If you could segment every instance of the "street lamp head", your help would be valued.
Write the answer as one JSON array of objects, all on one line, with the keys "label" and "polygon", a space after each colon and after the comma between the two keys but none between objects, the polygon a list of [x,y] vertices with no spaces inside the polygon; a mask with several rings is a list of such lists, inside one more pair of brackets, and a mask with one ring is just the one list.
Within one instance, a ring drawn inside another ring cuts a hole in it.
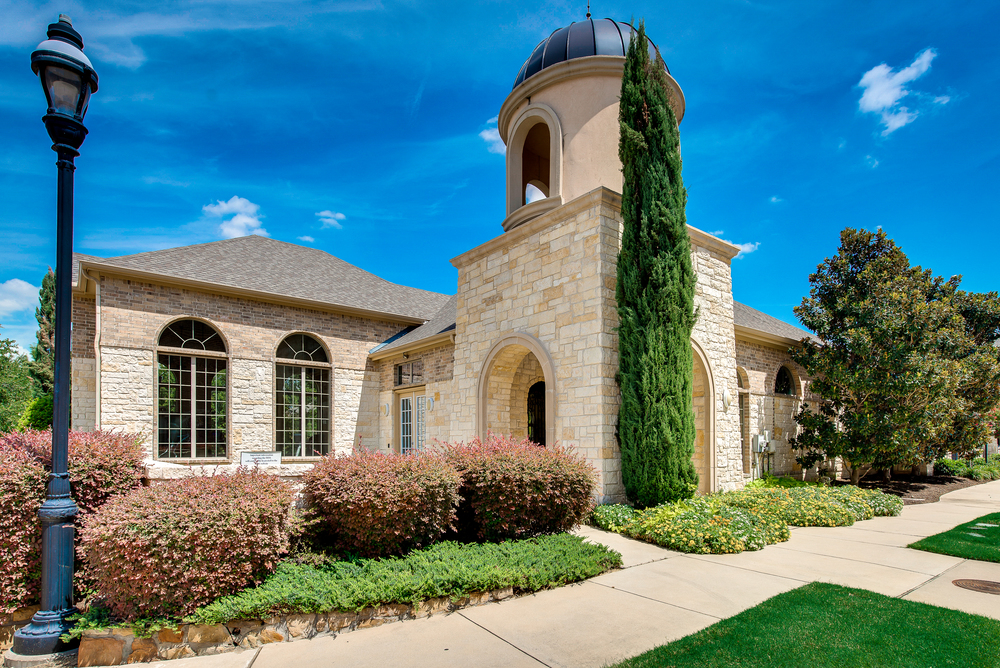
[{"label": "street lamp head", "polygon": [[98,76],[87,56],[83,52],[82,36],[73,28],[69,17],[61,14],[58,21],[49,25],[47,33],[48,39],[39,44],[31,56],[31,70],[39,76],[48,105],[48,111],[43,120],[54,143],[77,150],[88,133],[82,122],[88,107],[90,95],[98,89]]}]

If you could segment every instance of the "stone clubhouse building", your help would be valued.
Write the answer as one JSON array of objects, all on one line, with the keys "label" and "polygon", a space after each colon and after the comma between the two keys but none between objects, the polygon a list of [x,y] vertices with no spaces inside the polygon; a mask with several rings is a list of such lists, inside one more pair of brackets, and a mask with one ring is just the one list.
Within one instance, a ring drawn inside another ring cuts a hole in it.
[{"label": "stone clubhouse building", "polygon": [[[459,274],[454,296],[390,283],[323,251],[254,236],[112,258],[77,255],[74,262],[72,369],[72,427],[143,433],[150,479],[178,477],[239,464],[245,453],[281,452],[281,475],[297,477],[323,455],[360,448],[407,454],[426,448],[434,441],[466,441],[490,431],[528,438],[547,447],[559,442],[583,453],[599,472],[601,500],[623,499],[616,429],[618,406],[615,280],[621,233],[621,165],[618,158],[618,101],[625,51],[633,34],[628,24],[590,19],[557,30],[530,54],[499,112],[498,129],[507,148],[506,214],[497,237],[450,260]],[[788,440],[807,380],[786,351],[809,334],[733,300],[730,268],[739,248],[689,226],[699,314],[691,342],[694,363],[695,457],[702,492],[736,489],[764,470],[785,474],[797,470]],[[774,452],[756,453],[752,436],[767,431]],[[682,89],[669,77],[678,121],[685,111]]]}]

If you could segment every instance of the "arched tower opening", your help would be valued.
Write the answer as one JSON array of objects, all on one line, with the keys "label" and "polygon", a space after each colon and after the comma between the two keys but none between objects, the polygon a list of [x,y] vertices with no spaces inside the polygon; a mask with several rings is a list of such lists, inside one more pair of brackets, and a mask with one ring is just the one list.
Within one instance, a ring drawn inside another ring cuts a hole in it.
[{"label": "arched tower opening", "polygon": [[542,121],[532,126],[526,135],[522,151],[521,173],[522,179],[521,191],[522,195],[522,205],[527,204],[549,196],[551,177],[551,165],[550,134],[548,126]]}]

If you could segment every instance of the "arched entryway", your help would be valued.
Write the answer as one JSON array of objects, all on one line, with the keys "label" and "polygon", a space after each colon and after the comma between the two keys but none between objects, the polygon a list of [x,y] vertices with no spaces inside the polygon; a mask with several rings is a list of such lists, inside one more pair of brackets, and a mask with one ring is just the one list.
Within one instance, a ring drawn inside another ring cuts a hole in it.
[{"label": "arched entryway", "polygon": [[693,364],[693,405],[696,427],[695,451],[693,459],[699,478],[698,494],[706,494],[716,490],[715,476],[715,388],[711,366],[707,356],[699,343],[692,338]]},{"label": "arched entryway", "polygon": [[491,432],[511,435],[517,439],[529,438],[543,445],[555,443],[555,376],[553,362],[541,342],[528,334],[513,333],[504,337],[493,346],[487,356],[480,375],[477,405],[477,428],[480,438]]}]

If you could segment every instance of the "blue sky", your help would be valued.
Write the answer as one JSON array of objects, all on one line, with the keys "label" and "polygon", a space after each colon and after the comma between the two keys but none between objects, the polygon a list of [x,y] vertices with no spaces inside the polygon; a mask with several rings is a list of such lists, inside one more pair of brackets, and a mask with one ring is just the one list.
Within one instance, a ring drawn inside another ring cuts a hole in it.
[{"label": "blue sky", "polygon": [[[489,140],[495,117],[523,61],[541,39],[585,14],[586,2],[305,2],[200,0],[113,2],[0,0],[0,326],[25,348],[33,341],[38,285],[55,255],[55,159],[42,123],[44,99],[28,57],[60,12],[70,15],[101,78],[86,121],[90,134],[76,163],[76,251],[107,257],[214,240],[251,232],[320,248],[394,282],[454,294],[457,274],[447,260],[501,233],[504,210],[504,157]],[[642,18],[686,96],[687,112],[681,127],[689,223],[747,248],[733,264],[735,299],[787,321],[808,290],[808,274],[836,248],[842,227],[884,228],[917,263],[944,275],[962,274],[966,290],[995,291],[1000,181],[1000,51],[996,45],[998,2],[757,2],[705,0],[698,2],[594,2],[593,14],[625,21]]]}]

